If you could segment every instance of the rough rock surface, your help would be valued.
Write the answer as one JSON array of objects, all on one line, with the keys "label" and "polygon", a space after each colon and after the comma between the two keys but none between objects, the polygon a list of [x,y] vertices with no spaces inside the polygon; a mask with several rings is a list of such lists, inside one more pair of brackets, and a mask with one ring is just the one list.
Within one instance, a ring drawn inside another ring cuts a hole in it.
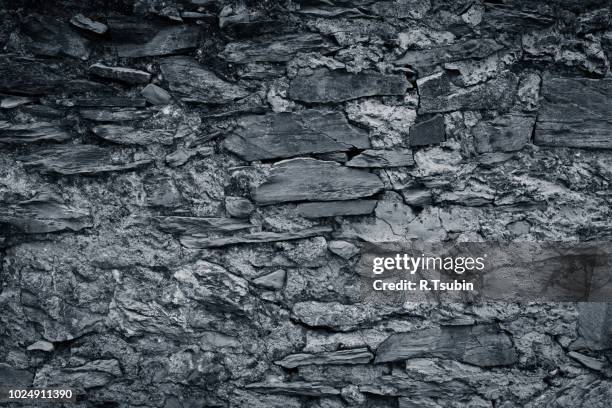
[{"label": "rough rock surface", "polygon": [[370,242],[419,241],[610,241],[612,234],[611,8],[608,0],[266,0],[104,0],[4,1],[0,10],[0,388],[73,388],[78,398],[70,407],[235,408],[609,407],[612,396],[612,307],[610,303],[377,303],[361,298],[358,252]]}]

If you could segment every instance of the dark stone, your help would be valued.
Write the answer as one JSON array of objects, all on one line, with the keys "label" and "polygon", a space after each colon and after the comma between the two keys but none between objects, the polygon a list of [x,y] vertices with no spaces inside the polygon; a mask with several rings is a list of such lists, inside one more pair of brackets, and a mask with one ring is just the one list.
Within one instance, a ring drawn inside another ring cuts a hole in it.
[{"label": "dark stone", "polygon": [[320,153],[340,151],[347,151],[354,148],[369,148],[369,140],[366,132],[349,125],[344,115],[339,112],[329,112],[314,110],[307,110],[294,113],[282,113],[263,115],[254,115],[244,116],[239,119],[237,127],[232,134],[226,138],[224,145],[230,151],[249,161],[277,158],[283,158],[313,153]]},{"label": "dark stone", "polygon": [[159,224],[161,230],[171,233],[186,235],[192,235],[205,234],[211,232],[230,232],[243,230],[253,228],[255,225],[243,220],[230,218],[212,217],[198,217],[176,216],[168,216],[164,217],[157,217]]},{"label": "dark stone", "polygon": [[28,58],[13,58],[6,56],[0,56],[0,92],[7,92],[15,94],[32,95],[43,95],[54,91],[61,83],[65,81],[65,77],[61,75],[54,69],[47,64],[40,60]]},{"label": "dark stone", "polygon": [[375,357],[365,348],[360,349],[356,349],[342,350],[330,352],[326,352],[317,354],[310,354],[304,353],[290,355],[274,363],[285,368],[294,368],[305,365],[345,364],[367,364]]},{"label": "dark stone", "polygon": [[612,148],[612,121],[610,113],[612,109],[612,78],[608,77],[597,80],[591,79],[554,77],[548,74],[543,80],[541,95],[542,99],[535,130],[534,143],[538,145],[571,147],[578,148],[601,148],[608,149]]},{"label": "dark stone", "polygon": [[4,363],[0,363],[0,385],[4,388],[19,389],[28,388],[32,386],[32,382],[34,375],[30,372],[26,370],[13,367],[8,364]]},{"label": "dark stone", "polygon": [[74,145],[66,146],[63,145],[52,148],[42,149],[20,157],[19,160],[23,162],[24,166],[39,169],[44,172],[61,174],[66,175],[85,174],[94,175],[100,173],[136,169],[152,162],[149,160],[140,160],[132,161],[115,159],[111,149],[107,149],[92,145]]},{"label": "dark stone", "polygon": [[514,364],[517,360],[517,353],[510,338],[495,325],[485,324],[472,326],[445,326],[428,328],[412,332],[393,334],[379,346],[376,352],[376,363],[400,361],[412,358],[424,357],[452,359],[483,367],[501,366]]},{"label": "dark stone", "polygon": [[489,121],[483,121],[477,124],[472,130],[474,137],[476,150],[480,153],[499,151],[507,152],[519,150],[529,143],[536,120],[535,116],[517,113],[513,113],[497,117]]},{"label": "dark stone", "polygon": [[70,23],[76,27],[95,34],[104,34],[108,31],[108,27],[104,24],[99,22],[94,21],[81,14],[77,14],[71,18]]},{"label": "dark stone", "polygon": [[108,97],[106,98],[77,98],[69,100],[65,100],[61,102],[66,106],[87,107],[146,107],[146,100],[141,98],[113,97]]},{"label": "dark stone", "polygon": [[298,76],[291,81],[289,87],[289,97],[294,100],[311,103],[334,102],[340,102],[363,97],[385,95],[403,95],[412,87],[404,75],[388,75],[377,73],[362,73],[354,74],[338,70],[332,71],[321,69],[308,76]]},{"label": "dark stone", "polygon": [[283,232],[279,233],[273,232],[259,232],[228,237],[214,238],[209,238],[205,236],[191,235],[185,235],[181,237],[180,241],[183,246],[193,249],[214,248],[222,247],[232,245],[265,243],[274,242],[295,240],[319,236],[332,231],[331,227],[313,227],[311,228],[293,232]]},{"label": "dark stone", "polygon": [[105,140],[120,144],[129,145],[143,145],[145,146],[158,143],[164,145],[172,145],[174,138],[175,132],[171,131],[158,129],[154,130],[140,129],[136,129],[128,126],[106,125],[102,125],[91,128],[96,135]]},{"label": "dark stone", "polygon": [[484,83],[464,88],[459,88],[452,84],[446,72],[439,72],[418,80],[417,85],[419,89],[420,101],[419,113],[425,113],[446,112],[460,110],[472,110],[491,109],[491,106],[500,111],[507,110],[512,104],[517,90],[518,82],[517,76],[509,71],[505,71],[498,77]]},{"label": "dark stone", "polygon": [[225,104],[248,96],[248,93],[238,86],[225,81],[221,79],[198,63],[195,59],[188,57],[172,57],[164,59],[160,63],[160,67],[164,78],[168,83],[170,91],[181,99],[186,102],[190,102],[212,104]]},{"label": "dark stone", "polygon": [[27,45],[28,49],[33,53],[37,55],[48,56],[65,56],[85,60],[89,58],[90,53],[88,41],[82,37],[75,31],[66,24],[56,18],[34,14],[24,18],[22,28],[24,33],[28,36],[30,40]]},{"label": "dark stone", "polygon": [[444,117],[441,115],[435,115],[433,118],[417,123],[411,127],[409,136],[410,146],[422,146],[434,144],[438,144],[445,141],[445,128]]},{"label": "dark stone", "polygon": [[111,67],[98,63],[90,66],[89,71],[93,74],[105,78],[119,81],[131,84],[139,84],[148,83],[151,78],[151,74],[147,72],[130,68],[118,67]]},{"label": "dark stone", "polygon": [[372,213],[377,204],[377,200],[349,200],[345,201],[336,201],[318,202],[302,203],[298,204],[297,209],[298,214],[306,218],[317,218],[341,216],[368,215]]},{"label": "dark stone", "polygon": [[71,139],[70,133],[56,124],[45,122],[40,122],[24,124],[11,124],[7,122],[0,121],[0,143],[9,143],[16,144],[31,143],[41,141],[48,141],[61,142]]},{"label": "dark stone", "polygon": [[340,391],[336,389],[326,385],[315,383],[311,383],[299,381],[292,382],[273,382],[267,383],[263,382],[259,383],[254,383],[246,385],[246,389],[251,389],[259,392],[266,393],[306,396],[318,397],[327,396],[335,396],[340,394]]},{"label": "dark stone", "polygon": [[171,26],[162,29],[156,33],[154,37],[144,44],[124,44],[114,46],[119,57],[129,57],[134,58],[143,57],[171,55],[181,53],[196,48],[199,40],[200,31],[198,27],[190,26]]},{"label": "dark stone", "polygon": [[581,303],[579,307],[578,332],[581,339],[583,339],[587,347],[592,350],[603,350],[612,348],[612,307],[610,303]]},{"label": "dark stone", "polygon": [[141,91],[141,95],[146,99],[146,101],[153,105],[163,105],[168,104],[171,100],[171,95],[166,91],[162,88],[154,84],[149,84]]},{"label": "dark stone", "polygon": [[404,167],[413,165],[414,161],[411,150],[403,148],[393,148],[395,149],[383,150],[366,150],[354,157],[345,164],[349,167],[368,168]]},{"label": "dark stone", "polygon": [[331,44],[318,34],[306,33],[300,34],[291,34],[280,37],[274,37],[270,39],[261,39],[237,42],[233,42],[226,45],[224,50],[221,55],[226,61],[235,63],[266,62],[288,62],[296,53],[319,52],[329,51],[332,47]]},{"label": "dark stone", "polygon": [[479,59],[484,58],[504,48],[502,45],[491,39],[473,39],[451,45],[424,50],[411,50],[406,52],[403,57],[394,62],[397,65],[408,65],[416,67],[428,67],[440,64],[468,59]]},{"label": "dark stone", "polygon": [[329,162],[306,158],[301,158],[282,161],[274,165],[266,182],[259,186],[253,193],[253,198],[257,204],[262,205],[294,201],[324,201],[347,200],[373,195],[383,189],[382,181],[376,175],[360,170],[345,167],[335,162]]},{"label": "dark stone", "polygon": [[86,119],[97,122],[121,122],[141,120],[149,118],[154,113],[150,111],[139,109],[131,109],[110,109],[106,110],[96,109],[83,109],[79,111],[81,116]]}]

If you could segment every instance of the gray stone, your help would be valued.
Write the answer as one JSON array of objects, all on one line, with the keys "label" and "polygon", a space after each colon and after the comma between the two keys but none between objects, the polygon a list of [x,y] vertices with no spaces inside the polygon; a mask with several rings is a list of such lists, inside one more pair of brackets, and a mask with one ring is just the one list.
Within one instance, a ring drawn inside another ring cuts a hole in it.
[{"label": "gray stone", "polygon": [[32,382],[34,375],[30,372],[26,370],[22,369],[18,369],[9,365],[5,363],[0,363],[0,385],[4,387],[11,388],[28,388],[32,386]]},{"label": "gray stone", "polygon": [[94,174],[117,171],[132,170],[151,163],[150,159],[140,160],[123,160],[114,158],[112,150],[92,145],[73,145],[69,146],[59,146],[52,148],[38,150],[20,157],[18,159],[23,162],[24,166],[37,169],[49,173],[56,173],[65,175],[86,174],[94,175]]},{"label": "gray stone", "polygon": [[323,52],[334,49],[330,43],[318,34],[310,33],[302,33],[298,34],[290,34],[270,39],[261,39],[228,43],[221,55],[226,61],[234,63],[269,62],[285,62],[291,60],[297,53],[319,52]]},{"label": "gray stone", "polygon": [[330,241],[328,244],[328,249],[333,253],[347,260],[351,258],[359,253],[359,248],[349,242],[345,241],[335,240],[337,241]]},{"label": "gray stone", "polygon": [[99,137],[105,140],[124,145],[142,145],[147,146],[153,144],[172,145],[174,138],[175,132],[166,130],[158,130],[136,129],[128,126],[108,125],[100,125],[92,128],[92,131]]},{"label": "gray stone", "polygon": [[36,351],[51,352],[55,349],[54,344],[44,340],[39,340],[32,344],[27,347],[28,352],[29,351]]},{"label": "gray stone", "polygon": [[517,353],[510,338],[495,325],[477,325],[473,326],[446,326],[429,328],[413,332],[393,334],[377,348],[375,363],[400,361],[412,358],[425,357],[432,357],[452,359],[483,367],[510,365],[517,361]]},{"label": "gray stone", "polygon": [[33,53],[37,55],[54,57],[57,56],[65,56],[85,60],[89,58],[90,52],[88,41],[82,37],[65,23],[53,17],[34,14],[24,18],[22,28],[23,32],[30,38],[27,44],[28,49]]},{"label": "gray stone", "polygon": [[105,78],[119,81],[131,84],[139,84],[148,83],[151,78],[151,74],[147,72],[130,68],[106,66],[100,63],[97,63],[90,66],[89,71],[93,74]]},{"label": "gray stone", "polygon": [[409,141],[410,139],[410,146],[422,146],[434,144],[438,144],[445,141],[445,130],[444,117],[441,115],[435,115],[433,118],[417,123],[410,128]]},{"label": "gray stone", "polygon": [[202,66],[195,59],[188,57],[172,57],[161,60],[160,67],[164,78],[168,83],[170,91],[185,102],[204,103],[216,105],[217,104],[225,104],[245,97],[249,94],[238,86],[222,80],[213,73]]},{"label": "gray stone", "polygon": [[146,99],[146,101],[153,105],[163,105],[168,104],[171,100],[171,95],[166,91],[162,88],[154,84],[149,84],[141,91],[141,95]]},{"label": "gray stone", "polygon": [[233,217],[242,218],[248,218],[252,214],[255,209],[254,205],[247,199],[240,197],[230,197],[225,198],[225,207],[228,214]]},{"label": "gray stone", "polygon": [[289,97],[294,100],[311,103],[334,102],[340,102],[363,97],[385,95],[403,95],[412,87],[404,75],[387,75],[375,72],[354,74],[338,70],[331,71],[327,70],[317,70],[314,74],[307,76],[298,76],[291,81],[289,87]]},{"label": "gray stone", "polygon": [[31,103],[35,100],[29,97],[15,96],[4,96],[0,101],[0,109],[12,109],[19,106]]},{"label": "gray stone", "polygon": [[182,234],[184,236],[196,236],[200,234],[204,234],[210,232],[230,232],[248,229],[254,226],[246,221],[237,219],[216,217],[198,217],[176,216],[162,216],[157,218],[160,228],[166,232]]},{"label": "gray stone", "polygon": [[590,357],[574,351],[569,351],[568,356],[574,359],[583,365],[593,370],[598,371],[602,371],[606,362]]},{"label": "gray stone", "polygon": [[0,143],[13,144],[23,144],[44,141],[62,142],[71,139],[71,134],[66,130],[55,124],[44,122],[40,122],[24,124],[12,124],[4,121],[0,121]]},{"label": "gray stone", "polygon": [[253,198],[257,204],[262,205],[295,201],[324,201],[347,200],[373,195],[383,189],[382,181],[376,175],[363,171],[345,167],[335,162],[318,161],[314,159],[302,158],[282,161],[274,165],[267,180],[254,191]]},{"label": "gray stone", "polygon": [[376,200],[348,200],[346,201],[337,201],[319,202],[301,203],[297,205],[297,213],[303,217],[308,218],[317,218],[341,216],[350,216],[371,214],[376,206],[377,202]]},{"label": "gray stone", "polygon": [[326,352],[315,354],[300,353],[287,356],[281,360],[275,361],[275,364],[287,368],[294,368],[305,365],[345,364],[367,364],[375,357],[365,348],[361,348],[357,349],[342,350],[330,352]]},{"label": "gray stone", "polygon": [[594,350],[600,350],[612,348],[612,306],[608,303],[581,303],[579,307],[578,332],[581,338],[585,341],[587,346]]},{"label": "gray stone", "polygon": [[499,116],[489,121],[483,121],[477,124],[472,130],[476,149],[479,153],[483,153],[499,151],[507,152],[519,150],[529,143],[531,138],[536,120],[536,116],[517,113],[510,113],[510,114]]},{"label": "gray stone", "polygon": [[481,59],[490,55],[504,48],[503,46],[492,39],[472,39],[466,41],[446,46],[423,50],[409,50],[399,59],[394,62],[397,65],[408,65],[416,67],[428,67],[440,64],[468,59]]},{"label": "gray stone", "polygon": [[393,148],[395,149],[383,150],[366,150],[354,157],[345,164],[349,167],[368,168],[404,167],[414,165],[414,161],[411,149],[399,148]]},{"label": "gray stone", "polygon": [[403,190],[400,192],[405,203],[409,205],[418,206],[422,206],[430,204],[432,199],[432,195],[430,190],[424,189],[410,189],[406,190]]},{"label": "gray stone", "polygon": [[612,140],[610,136],[612,129],[612,121],[609,116],[612,109],[612,77],[608,77],[597,80],[592,79],[555,77],[549,74],[543,78],[541,107],[539,111],[535,131],[534,144],[548,146],[558,146],[580,148],[601,148],[608,149],[612,148]]},{"label": "gray stone", "polygon": [[79,13],[71,18],[70,23],[76,27],[90,32],[96,34],[104,34],[108,31],[108,27],[104,24],[90,19],[83,15]]},{"label": "gray stone", "polygon": [[142,120],[149,118],[154,112],[142,109],[126,108],[122,109],[118,108],[113,109],[81,109],[79,112],[82,117],[89,120],[97,122],[122,122]]},{"label": "gray stone", "polygon": [[162,29],[156,33],[154,37],[144,44],[126,44],[116,45],[115,49],[119,57],[129,57],[133,58],[171,55],[184,52],[193,49],[197,47],[200,33],[200,28],[192,26],[171,26]]},{"label": "gray stone", "polygon": [[322,384],[299,381],[289,382],[268,382],[252,383],[245,386],[249,389],[260,392],[265,393],[305,396],[318,397],[339,395],[340,391],[332,387]]},{"label": "gray stone", "polygon": [[417,86],[419,90],[420,100],[419,113],[425,113],[446,112],[458,110],[478,110],[494,108],[501,111],[506,110],[512,105],[517,88],[518,82],[517,76],[509,71],[505,71],[498,77],[484,83],[464,88],[454,86],[445,72],[436,73],[424,78],[417,80]]},{"label": "gray stone", "polygon": [[146,107],[146,100],[141,98],[112,97],[100,98],[76,98],[63,101],[66,106],[85,107]]},{"label": "gray stone", "polygon": [[241,117],[238,121],[237,127],[231,135],[227,137],[224,143],[225,148],[249,161],[290,157],[313,153],[322,153],[340,151],[347,151],[354,148],[366,148],[370,146],[367,132],[349,125],[344,115],[339,112],[334,112],[314,110],[307,110],[294,113],[280,113],[264,115],[250,115]]},{"label": "gray stone", "polygon": [[180,148],[173,152],[166,155],[165,160],[167,164],[171,167],[178,167],[184,165],[191,158],[198,155],[203,156],[210,156],[215,152],[213,147],[202,146],[197,148],[191,149]]},{"label": "gray stone", "polygon": [[286,274],[285,270],[280,269],[265,275],[259,277],[253,280],[253,283],[261,287],[273,290],[279,290],[283,288],[285,281]]}]

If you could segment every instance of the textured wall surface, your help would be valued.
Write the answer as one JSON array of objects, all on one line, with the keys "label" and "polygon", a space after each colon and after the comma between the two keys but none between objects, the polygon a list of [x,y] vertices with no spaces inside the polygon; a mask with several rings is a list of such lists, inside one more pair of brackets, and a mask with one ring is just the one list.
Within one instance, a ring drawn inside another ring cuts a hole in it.
[{"label": "textured wall surface", "polygon": [[604,304],[409,304],[386,308],[360,301],[355,262],[363,242],[420,240],[505,241],[609,241],[612,236],[612,100],[610,2],[605,0],[314,0],[233,2],[221,0],[3,1],[0,16],[0,386],[75,388],[80,407],[271,407],[294,408],[388,407],[609,407],[612,400],[612,310]]}]

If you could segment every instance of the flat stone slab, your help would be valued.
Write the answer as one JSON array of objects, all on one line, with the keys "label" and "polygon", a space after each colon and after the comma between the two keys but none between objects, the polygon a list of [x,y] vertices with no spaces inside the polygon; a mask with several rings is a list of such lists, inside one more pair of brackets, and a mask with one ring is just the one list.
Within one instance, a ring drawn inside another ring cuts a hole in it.
[{"label": "flat stone slab", "polygon": [[293,382],[261,382],[248,384],[245,388],[263,393],[282,394],[288,395],[307,396],[315,397],[334,396],[340,395],[340,391],[327,385],[317,383],[298,381]]},{"label": "flat stone slab", "polygon": [[4,56],[0,56],[0,92],[6,92],[14,94],[33,95],[43,95],[53,91],[65,80],[60,74],[51,68],[43,60],[28,58],[13,58]]},{"label": "flat stone slab", "polygon": [[216,248],[232,245],[243,244],[251,244],[275,242],[302,239],[323,235],[332,231],[332,227],[314,227],[308,229],[292,232],[284,232],[280,233],[270,232],[259,232],[239,235],[235,235],[230,237],[210,238],[205,235],[192,234],[182,236],[180,241],[183,246],[193,249]]},{"label": "flat stone slab", "polygon": [[223,80],[218,77],[211,71],[205,68],[194,59],[189,57],[170,57],[160,61],[160,67],[164,78],[168,83],[170,91],[181,99],[186,102],[213,104],[225,104],[245,97],[249,94],[238,86]]},{"label": "flat stone slab", "polygon": [[44,141],[62,142],[71,139],[71,134],[66,130],[62,128],[58,125],[47,122],[40,122],[24,124],[12,124],[4,121],[0,121],[0,143],[13,144],[23,144]]},{"label": "flat stone slab", "polygon": [[412,332],[393,334],[377,348],[375,363],[401,361],[412,358],[427,357],[435,358],[452,359],[483,367],[501,366],[514,364],[517,360],[517,353],[509,336],[499,329],[496,325],[488,324],[471,326],[445,326],[429,328]]},{"label": "flat stone slab", "polygon": [[126,44],[116,45],[115,49],[119,57],[129,57],[134,58],[156,56],[162,56],[175,54],[193,49],[197,47],[200,33],[200,28],[192,26],[172,26],[161,29],[152,39],[143,44]]},{"label": "flat stone slab", "polygon": [[111,149],[107,149],[92,145],[61,145],[53,148],[43,149],[36,151],[18,158],[27,167],[38,169],[44,172],[68,175],[82,174],[91,175],[108,172],[128,170],[139,168],[152,162],[152,160],[138,160],[134,161],[126,160],[120,160],[115,158]]},{"label": "flat stone slab", "polygon": [[520,150],[529,143],[536,120],[536,116],[519,113],[512,113],[497,117],[490,121],[484,121],[477,124],[472,130],[474,137],[476,150],[481,153],[501,151],[506,152]]},{"label": "flat stone slab", "polygon": [[444,117],[441,115],[435,115],[433,118],[414,124],[410,130],[409,136],[410,146],[423,146],[442,143],[441,142],[445,141],[445,128]]},{"label": "flat stone slab", "polygon": [[108,27],[104,24],[90,19],[82,14],[77,14],[71,18],[70,23],[74,26],[80,29],[96,34],[104,34],[108,31]]},{"label": "flat stone slab", "polygon": [[89,67],[89,72],[100,77],[119,81],[131,84],[144,84],[149,82],[151,78],[151,74],[144,71],[122,67],[114,67],[108,66],[98,63],[96,63]]},{"label": "flat stone slab", "polygon": [[425,50],[409,50],[399,59],[395,61],[395,65],[408,65],[416,67],[429,67],[435,65],[467,59],[480,59],[488,56],[504,48],[502,45],[491,39],[474,39],[446,46],[433,48]]},{"label": "flat stone slab", "polygon": [[349,200],[345,201],[310,202],[297,204],[297,210],[298,214],[306,218],[317,218],[341,216],[368,215],[372,213],[377,204],[378,200]]},{"label": "flat stone slab", "polygon": [[89,120],[97,122],[122,122],[143,120],[152,116],[153,112],[145,109],[133,109],[129,108],[121,109],[117,108],[105,109],[95,109],[81,109],[79,112],[82,117]]},{"label": "flat stone slab", "polygon": [[354,157],[345,164],[349,167],[368,168],[379,168],[398,167],[413,166],[414,161],[411,149],[399,148],[394,149],[378,150],[366,150]]},{"label": "flat stone slab", "polygon": [[100,125],[92,128],[92,131],[99,137],[105,140],[124,145],[141,145],[145,146],[153,144],[172,145],[174,138],[175,132],[167,130],[154,130],[136,129],[128,126],[110,125]]},{"label": "flat stone slab", "polygon": [[608,76],[602,79],[568,78],[546,75],[543,80],[541,94],[542,99],[535,130],[534,144],[538,145],[583,148],[601,148],[608,149],[612,148],[612,77]]},{"label": "flat stone slab", "polygon": [[157,217],[161,230],[168,232],[188,235],[203,234],[210,232],[230,232],[248,229],[255,226],[250,223],[240,219],[217,217],[199,217],[177,216]]},{"label": "flat stone slab", "polygon": [[270,175],[266,181],[255,190],[253,197],[257,204],[263,205],[295,201],[325,201],[348,200],[370,196],[382,190],[383,184],[379,177],[372,173],[343,166],[338,163],[307,158],[301,158],[287,160],[277,163],[272,167]]},{"label": "flat stone slab", "polygon": [[481,110],[494,108],[501,111],[506,110],[512,105],[518,84],[518,77],[510,71],[505,71],[498,77],[483,83],[464,88],[453,85],[445,72],[439,72],[417,80],[417,86],[419,90],[420,100],[419,113],[432,113],[462,110]]},{"label": "flat stone slab", "polygon": [[315,110],[306,110],[294,113],[277,113],[265,115],[252,115],[241,117],[238,121],[238,125],[232,134],[225,139],[225,148],[248,161],[290,157],[314,153],[323,153],[341,151],[347,151],[354,148],[368,148],[370,144],[367,132],[349,125],[344,115],[339,112],[330,112]]},{"label": "flat stone slab", "polygon": [[337,49],[332,44],[319,34],[309,33],[291,34],[283,36],[279,36],[272,39],[263,39],[234,42],[228,43],[220,56],[227,61],[234,63],[269,62],[286,62],[293,58],[297,53],[318,52],[322,52]]},{"label": "flat stone slab", "polygon": [[285,368],[294,368],[305,365],[345,364],[367,364],[373,359],[374,355],[369,352],[367,348],[343,350],[330,352],[326,352],[315,354],[302,353],[289,355],[281,360],[275,361],[276,364]]},{"label": "flat stone slab", "polygon": [[21,28],[23,33],[28,36],[28,40],[25,45],[33,54],[38,55],[51,57],[64,56],[85,60],[89,58],[90,54],[89,41],[80,35],[66,23],[54,17],[35,14],[24,17]]},{"label": "flat stone slab", "polygon": [[309,103],[340,102],[363,97],[386,95],[404,95],[412,86],[404,75],[390,75],[372,72],[354,74],[339,70],[330,71],[323,68],[308,76],[298,76],[290,82],[288,95],[291,99]]}]

